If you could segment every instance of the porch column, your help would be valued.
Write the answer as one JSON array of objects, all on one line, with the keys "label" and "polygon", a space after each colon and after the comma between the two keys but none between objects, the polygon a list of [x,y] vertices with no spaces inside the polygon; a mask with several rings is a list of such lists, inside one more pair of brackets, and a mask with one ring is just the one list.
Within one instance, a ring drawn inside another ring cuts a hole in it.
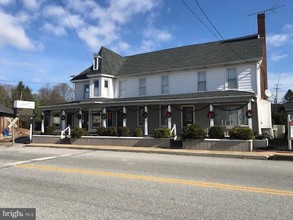
[{"label": "porch column", "polygon": [[291,124],[291,120],[292,120],[290,115],[289,112],[287,117],[288,125],[288,150],[292,150],[292,142],[293,136],[292,138]]},{"label": "porch column", "polygon": [[45,116],[43,111],[41,114],[41,133],[43,134],[45,130],[44,128],[44,124]]},{"label": "porch column", "polygon": [[106,121],[107,117],[106,112],[106,108],[103,108],[102,111],[102,126],[105,127],[106,127]]},{"label": "porch column", "polygon": [[[147,136],[148,134],[148,115],[147,115],[144,120],[144,135]],[[144,112],[147,113],[148,113],[148,108],[146,105],[144,108]]]},{"label": "porch column", "polygon": [[64,130],[66,125],[65,124],[66,121],[65,118],[66,120],[65,116],[66,112],[65,114],[65,110],[62,110],[61,119],[63,118],[65,120],[61,120],[61,130]]},{"label": "porch column", "polygon": [[[127,122],[126,124],[127,120],[126,122],[127,118],[128,117],[123,117],[123,127],[126,127]],[[127,115],[126,114],[126,107],[123,107],[123,114]]]},{"label": "porch column", "polygon": [[[210,117],[210,127],[214,126],[214,117]],[[209,109],[210,112],[214,112],[214,109],[213,104],[210,104]]]},{"label": "porch column", "polygon": [[[172,129],[172,125],[171,120],[172,116],[171,116],[167,119],[168,121],[168,128],[171,129]],[[172,113],[171,112],[171,107],[169,104],[167,108],[168,112]]]},{"label": "porch column", "polygon": [[78,117],[78,127],[81,128],[82,128],[82,114],[82,110],[80,109],[78,114],[81,116],[79,119]]},{"label": "porch column", "polygon": [[[248,125],[251,130],[252,128],[252,118],[248,118]],[[251,100],[247,105],[247,109],[250,110],[252,109]]]}]

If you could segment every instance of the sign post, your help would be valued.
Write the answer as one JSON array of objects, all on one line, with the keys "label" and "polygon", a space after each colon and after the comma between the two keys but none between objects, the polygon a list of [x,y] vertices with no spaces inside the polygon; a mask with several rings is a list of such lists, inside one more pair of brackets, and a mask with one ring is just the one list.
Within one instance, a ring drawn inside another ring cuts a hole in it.
[{"label": "sign post", "polygon": [[15,134],[15,128],[16,124],[14,124],[18,121],[18,117],[15,118],[15,119],[11,121],[11,122],[8,126],[9,129],[13,128],[12,129],[12,146],[14,146]]},{"label": "sign post", "polygon": [[[35,107],[35,102],[29,101],[15,100],[14,103],[14,107],[20,115],[22,114],[27,115],[31,115],[30,130],[30,142],[32,142],[33,134],[34,115]],[[13,131],[14,133],[14,128]]]},{"label": "sign post", "polygon": [[291,150],[292,150],[292,146],[293,134],[293,118],[292,120],[290,114],[288,114],[288,149]]}]

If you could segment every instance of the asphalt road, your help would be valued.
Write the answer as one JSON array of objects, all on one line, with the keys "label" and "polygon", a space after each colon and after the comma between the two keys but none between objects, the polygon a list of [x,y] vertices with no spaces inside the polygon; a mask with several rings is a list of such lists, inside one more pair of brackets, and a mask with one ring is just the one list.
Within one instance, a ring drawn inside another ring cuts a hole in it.
[{"label": "asphalt road", "polygon": [[139,153],[132,153],[44,148],[23,148],[21,144],[14,147],[6,146],[0,146],[0,208],[37,208],[37,219],[197,219],[293,219],[293,162],[281,161],[234,159]]}]

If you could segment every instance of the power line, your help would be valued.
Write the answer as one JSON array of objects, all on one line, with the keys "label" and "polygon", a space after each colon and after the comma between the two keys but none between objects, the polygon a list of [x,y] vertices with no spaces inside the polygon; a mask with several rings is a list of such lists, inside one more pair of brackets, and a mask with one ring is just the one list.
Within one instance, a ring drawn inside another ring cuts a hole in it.
[{"label": "power line", "polygon": [[50,84],[48,85],[53,84],[51,85],[55,84],[53,85],[62,84],[70,84],[66,82],[60,82],[56,83],[52,82],[51,83],[47,82],[32,82],[19,80],[19,81],[7,80],[0,80],[0,82],[6,82],[10,83],[8,82],[13,83],[19,83],[20,81],[22,82],[28,84]]},{"label": "power line", "polygon": [[219,41],[221,39],[206,25],[195,13],[186,3],[184,0],[181,0],[182,2],[191,12],[204,26],[208,31],[209,29],[209,32],[213,34]]},{"label": "power line", "polygon": [[202,12],[213,28],[221,38],[223,40],[224,40],[223,36],[221,34],[215,26],[211,21],[203,9],[200,5],[198,1],[196,0],[194,0],[198,6],[199,8]]},{"label": "power line", "polygon": [[65,13],[68,20],[69,21],[72,28],[76,36],[79,41],[79,42],[83,49],[90,62],[92,61],[92,60],[89,55],[80,38],[72,22],[71,21],[71,20],[67,12],[63,3],[62,4],[62,0],[59,0],[60,3]]},{"label": "power line", "polygon": [[279,6],[276,6],[278,7],[274,6],[271,8],[263,10],[258,12],[252,13],[246,16],[250,16],[255,15],[260,13],[264,13],[268,11],[273,11],[277,9],[285,7],[287,5],[283,5]]}]

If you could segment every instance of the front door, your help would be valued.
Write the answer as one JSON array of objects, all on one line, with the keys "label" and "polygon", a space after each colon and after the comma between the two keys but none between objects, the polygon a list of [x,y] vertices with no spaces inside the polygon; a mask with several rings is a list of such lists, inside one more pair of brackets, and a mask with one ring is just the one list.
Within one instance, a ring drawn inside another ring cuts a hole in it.
[{"label": "front door", "polygon": [[191,106],[187,106],[189,107],[182,107],[182,122],[184,128],[186,126],[193,123],[194,121],[193,107]]},{"label": "front door", "polygon": [[86,128],[84,129],[88,130],[88,125],[89,115],[87,111],[84,111],[82,115],[82,128]]}]

